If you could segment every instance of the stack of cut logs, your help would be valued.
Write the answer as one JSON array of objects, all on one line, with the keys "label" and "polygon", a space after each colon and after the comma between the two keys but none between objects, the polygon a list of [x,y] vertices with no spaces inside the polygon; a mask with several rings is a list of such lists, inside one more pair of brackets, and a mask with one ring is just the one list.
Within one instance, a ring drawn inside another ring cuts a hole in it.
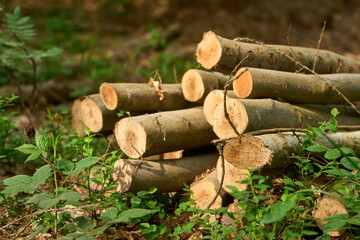
[{"label": "stack of cut logs", "polygon": [[[185,184],[190,184],[199,208],[206,208],[219,192],[215,202],[210,208],[217,208],[226,205],[229,190],[226,186],[233,185],[241,190],[248,187],[240,182],[247,176],[248,172],[244,165],[250,168],[262,168],[264,173],[271,173],[270,169],[281,168],[289,164],[294,159],[289,157],[293,153],[298,154],[302,132],[293,132],[308,125],[317,126],[318,122],[327,121],[331,118],[330,110],[335,107],[342,113],[336,118],[339,124],[351,130],[360,123],[359,107],[349,106],[349,102],[360,101],[360,62],[345,57],[329,51],[310,48],[262,44],[243,41],[239,39],[231,40],[223,38],[212,32],[206,32],[196,49],[197,62],[205,68],[216,72],[191,69],[184,74],[181,84],[137,83],[103,83],[100,87],[100,94],[91,95],[75,102],[72,111],[74,128],[78,128],[83,123],[93,132],[101,132],[114,131],[117,144],[127,156],[139,160],[119,159],[114,167],[113,180],[118,184],[117,191],[122,193],[128,191],[136,192],[156,187],[159,193],[180,191]],[[339,146],[352,148],[360,154],[360,147],[356,143],[356,138],[360,139],[360,131],[326,133]],[[222,139],[224,163],[218,153],[203,147],[212,145],[212,141],[217,138]],[[340,211],[347,211],[338,207],[330,209],[325,205],[326,210],[314,211],[314,215],[318,220]],[[165,160],[162,156],[155,160],[146,157],[180,150],[184,150],[182,155]],[[246,133],[267,129],[275,133],[254,136]],[[117,113],[129,110],[131,117],[125,114],[120,120]],[[333,147],[326,138],[318,139],[326,146]],[[284,128],[295,130],[279,133]],[[228,116],[225,116],[225,104]],[[234,127],[241,136],[237,136]],[[219,184],[223,178],[223,186]]]}]

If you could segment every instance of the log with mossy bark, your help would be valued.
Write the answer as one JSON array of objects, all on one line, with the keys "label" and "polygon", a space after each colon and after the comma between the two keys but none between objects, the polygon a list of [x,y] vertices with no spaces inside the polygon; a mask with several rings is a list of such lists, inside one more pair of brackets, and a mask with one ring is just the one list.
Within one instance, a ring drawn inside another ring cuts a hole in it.
[{"label": "log with mossy bark", "polygon": [[190,149],[208,145],[210,145],[212,140],[216,137],[212,130],[211,125],[206,121],[202,107],[164,112],[125,118],[119,121],[115,127],[115,135],[120,149],[128,156],[132,158],[137,158],[143,156],[148,156],[160,153],[184,149]]},{"label": "log with mossy bark", "polygon": [[[212,90],[219,89],[223,89],[226,83],[229,79],[229,76],[224,75],[220,73],[214,72],[210,72],[194,69],[190,69],[183,75],[181,85],[184,96],[186,100],[193,102],[197,102],[201,103],[204,102],[205,98]],[[232,89],[232,85],[229,85],[228,89]]]},{"label": "log with mossy bark", "polygon": [[152,85],[144,83],[103,83],[100,87],[100,95],[106,107],[111,110],[127,110],[133,112],[151,112],[175,110],[194,107],[200,105],[198,104],[189,102],[184,97],[181,88],[181,84],[160,84],[161,90]]},{"label": "log with mossy bark", "polygon": [[117,115],[116,111],[107,109],[103,103],[101,99],[100,94],[93,94],[95,95],[90,95],[84,98],[81,102],[81,117],[85,126],[89,128],[91,132],[101,132],[110,131],[114,129],[115,123],[120,119]]},{"label": "log with mossy bark", "polygon": [[[236,66],[241,67],[252,67],[277,70],[283,71],[294,72],[301,70],[308,72],[295,62],[296,61],[309,68],[313,69],[314,62],[316,58],[315,72],[319,74],[336,73],[360,73],[360,62],[326,50],[317,49],[302,47],[279,45],[271,45],[251,43],[247,43],[234,40],[230,40],[219,36],[210,30],[209,32],[204,33],[202,41],[198,44],[196,52],[197,60],[203,67],[225,73],[229,73],[233,71]],[[287,57],[288,55],[291,59]]]},{"label": "log with mossy bark", "polygon": [[127,191],[136,193],[136,192],[148,190],[153,187],[157,188],[156,193],[176,192],[182,190],[185,184],[189,184],[193,182],[195,178],[215,166],[218,156],[215,152],[211,154],[206,154],[170,160],[157,160],[147,161],[123,159],[119,159],[115,164],[113,172],[113,180],[116,185],[117,183],[116,191],[122,193],[127,192]]},{"label": "log with mossy bark", "polygon": [[[270,99],[234,99],[230,98],[226,100],[227,110],[230,119],[239,133],[247,132],[264,129],[281,128],[303,128],[309,125],[316,125],[320,122],[329,120],[332,116],[329,112],[324,112],[312,109],[308,109]],[[224,112],[224,101],[216,109],[214,115],[214,131],[219,138],[225,138],[235,136],[236,134],[226,118]],[[342,116],[337,118],[339,125],[360,125],[360,118],[353,116]]]},{"label": "log with mossy bark", "polygon": [[264,98],[269,97],[275,99],[280,99],[292,103],[311,103],[324,104],[347,103],[343,96],[339,95],[335,88],[343,94],[348,100],[353,101],[360,100],[360,74],[351,74],[347,73],[337,74],[323,74],[319,75],[291,73],[287,72],[255,68],[242,68],[237,73],[233,82],[233,89],[237,96],[241,98]]},{"label": "log with mossy bark", "polygon": [[[209,124],[213,125],[214,119],[214,113],[217,107],[224,99],[224,90],[221,90],[217,89],[219,90],[214,90],[209,93],[205,99],[203,107],[204,111],[204,114]],[[230,98],[238,98],[235,93],[234,91],[227,91],[227,97]]]},{"label": "log with mossy bark", "polygon": [[[228,162],[238,167],[246,166],[251,169],[260,168],[281,168],[293,162],[294,158],[288,158],[294,154],[298,154],[301,146],[301,142],[305,134],[300,132],[283,132],[285,133],[271,134],[266,134],[255,136],[244,135],[239,138],[228,140],[223,149],[224,156]],[[355,131],[353,132],[348,132],[326,133],[326,137],[318,137],[317,142],[323,146],[330,148],[335,148],[331,142],[327,139],[331,139],[333,143],[340,147],[346,147],[352,149],[357,153],[360,153],[360,131]]]}]

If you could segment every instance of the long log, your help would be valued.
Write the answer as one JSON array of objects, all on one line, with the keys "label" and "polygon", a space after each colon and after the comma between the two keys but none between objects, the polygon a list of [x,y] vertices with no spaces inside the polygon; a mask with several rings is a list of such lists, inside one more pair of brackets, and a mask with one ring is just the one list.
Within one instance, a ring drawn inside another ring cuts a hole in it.
[{"label": "long log", "polygon": [[[295,134],[291,132],[283,132],[285,133],[273,134],[267,134],[255,136],[250,136],[244,135],[239,139],[232,139],[226,142],[223,151],[224,156],[228,162],[236,166],[240,167],[244,165],[251,169],[258,168],[278,168],[283,167],[292,162],[294,160],[287,157],[299,152],[301,144],[300,140],[304,134],[299,132]],[[360,131],[355,131],[353,132],[348,132],[326,133],[326,134],[334,143],[340,147],[347,147],[353,149],[356,153],[360,153]],[[330,148],[334,148],[332,144],[324,137],[320,137],[316,140],[321,144]]]},{"label": "long log", "polygon": [[184,149],[190,149],[208,145],[216,137],[212,130],[211,126],[206,120],[202,109],[201,107],[188,109],[156,113],[147,115],[143,115],[135,117],[124,118],[117,123],[115,127],[115,135],[120,149],[128,156],[132,158],[137,158],[143,156],[147,156],[160,153]]},{"label": "long log", "polygon": [[[232,190],[226,186],[233,186],[237,187],[239,191],[245,190],[246,189],[248,185],[241,182],[244,180],[248,177],[249,173],[249,171],[241,166],[239,167],[232,164],[226,159],[224,159],[225,171],[223,183],[223,186],[224,190],[231,194]],[[223,166],[222,162],[223,162],[221,157],[219,157],[216,165],[218,182],[219,181],[220,183],[222,178],[223,172]]]},{"label": "long log", "polygon": [[146,161],[136,160],[120,159],[115,163],[113,175],[113,181],[117,184],[116,191],[122,193],[128,191],[136,193],[140,191],[147,190],[152,187],[157,187],[157,193],[162,193],[179,191],[184,187],[184,183],[188,184],[192,183],[197,176],[214,167],[219,156],[215,153],[213,154],[206,154],[170,160],[158,160]]},{"label": "long log", "polygon": [[[312,214],[318,227],[322,230],[323,230],[324,225],[329,221],[323,221],[325,218],[339,214],[343,214],[348,213],[343,203],[342,203],[338,200],[327,195],[326,196],[322,198],[316,202],[316,207]],[[338,237],[342,235],[345,231],[345,228],[341,229],[340,229],[329,232],[327,233],[332,237]]]},{"label": "long log", "polygon": [[72,106],[71,112],[72,120],[71,118],[71,123],[72,129],[76,130],[76,132],[80,135],[84,135],[85,133],[83,120],[81,114],[81,101],[82,100],[78,99],[76,100],[75,100]]},{"label": "long log", "polygon": [[[238,65],[238,67],[252,67],[270,69],[291,72],[295,72],[302,68],[286,56],[287,55],[313,70],[314,59],[317,58],[315,72],[319,74],[336,73],[360,73],[360,62],[351,59],[329,51],[325,50],[302,47],[275,45],[271,45],[247,43],[231,40],[218,36],[213,31],[204,33],[202,41],[198,44],[196,52],[197,60],[203,67],[225,73],[230,73]],[[239,64],[243,60],[243,63]]]},{"label": "long log", "polygon": [[103,103],[99,94],[95,94],[86,97],[81,103],[81,114],[84,124],[89,128],[91,132],[101,132],[113,130],[116,122],[119,120],[116,111],[112,111],[107,109]]},{"label": "long log", "polygon": [[[183,75],[181,85],[183,94],[186,100],[193,102],[197,102],[202,103],[204,102],[205,98],[212,90],[217,89],[223,89],[225,85],[229,78],[229,76],[224,75],[220,73],[214,72],[210,72],[194,69],[190,69]],[[232,89],[232,85],[229,85],[229,89]]]},{"label": "long log", "polygon": [[[103,83],[100,87],[100,95],[106,107],[111,110],[126,110],[136,112],[151,112],[175,110],[198,106],[199,104],[188,102],[184,97],[181,88],[181,84],[161,84],[162,93],[159,92],[154,86],[143,83]],[[164,99],[159,95],[163,94],[163,98]]]},{"label": "long log", "polygon": [[[204,111],[204,114],[206,119],[209,123],[209,124],[213,125],[214,119],[214,113],[217,107],[224,99],[224,90],[213,90],[206,96],[203,107]],[[230,98],[238,98],[235,93],[234,91],[227,91],[227,97]]]},{"label": "long log", "polygon": [[[227,107],[227,111],[232,122],[235,126],[238,132],[241,133],[262,129],[283,128],[294,128],[307,127],[307,125],[312,125],[322,121],[327,121],[332,117],[330,113],[319,111],[312,109],[308,109],[277,101],[270,99],[234,99],[230,98],[226,101]],[[214,130],[218,137],[223,138],[234,136],[235,132],[230,125],[224,115],[224,105],[222,102],[216,109],[214,115]],[[360,125],[360,117],[342,116],[337,118],[339,125]]]},{"label": "long log", "polygon": [[[346,100],[333,89],[334,86],[351,101],[355,101],[360,100],[360,74],[350,74],[346,73],[338,74],[323,74],[318,76],[310,74],[300,74],[256,68],[249,68],[245,71],[243,67],[237,72],[237,76],[244,71],[244,73],[233,82],[233,88],[237,96],[241,98],[264,98],[269,97],[275,99],[280,99],[292,103],[310,103],[325,104],[346,103]],[[326,79],[326,82],[320,78]]]}]

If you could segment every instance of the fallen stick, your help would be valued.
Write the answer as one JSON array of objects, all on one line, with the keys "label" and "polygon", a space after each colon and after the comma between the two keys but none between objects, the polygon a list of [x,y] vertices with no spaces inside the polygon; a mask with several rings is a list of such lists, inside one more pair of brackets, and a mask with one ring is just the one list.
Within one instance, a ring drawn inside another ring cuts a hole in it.
[{"label": "fallen stick", "polygon": [[[327,121],[333,116],[328,112],[323,112],[312,109],[308,109],[277,101],[270,99],[234,99],[230,98],[226,100],[228,114],[231,121],[235,126],[236,130],[241,133],[264,129],[281,128],[297,128],[306,127],[309,125],[317,125],[318,122]],[[224,112],[224,105],[223,102],[216,108],[214,115],[214,131],[219,138],[225,138],[235,136],[235,132],[225,117]],[[360,125],[360,118],[351,116],[342,116],[337,118],[339,125]]]},{"label": "fallen stick", "polygon": [[[231,193],[232,191],[231,189],[226,186],[230,186],[228,185],[235,186],[240,191],[242,191],[246,189],[248,185],[241,182],[247,178],[249,174],[249,171],[241,166],[235,166],[229,162],[225,159],[224,158],[225,172],[223,183],[223,187],[226,192]],[[216,165],[218,182],[221,182],[223,169],[222,158],[223,157],[219,157]]]},{"label": "fallen stick", "polygon": [[[193,102],[197,102],[201,103],[204,102],[205,98],[212,90],[219,89],[223,89],[225,85],[229,78],[229,76],[224,75],[220,73],[214,72],[210,72],[194,69],[190,69],[183,75],[181,85],[183,94],[186,100]],[[232,89],[232,86],[230,85],[229,89]]]},{"label": "fallen stick", "polygon": [[115,124],[119,119],[117,115],[116,111],[112,111],[107,109],[103,103],[99,94],[96,94],[85,97],[85,99],[81,101],[81,116],[83,120],[85,126],[89,128],[91,132],[100,132],[109,131],[113,129]]},{"label": "fallen stick", "polygon": [[181,84],[161,84],[161,91],[150,84],[140,83],[103,83],[100,87],[100,95],[106,107],[111,110],[127,110],[133,112],[151,112],[175,110],[198,106],[199,104],[189,102],[185,100],[181,88]]},{"label": "fallen stick", "polygon": [[84,135],[85,134],[84,125],[81,114],[81,101],[80,99],[76,99],[72,105],[71,114],[72,117],[71,122],[72,129],[76,130],[77,134],[82,135]]},{"label": "fallen stick", "polygon": [[[278,168],[283,167],[292,162],[294,160],[287,157],[298,153],[301,145],[300,141],[304,133],[298,132],[296,134],[287,132],[278,134],[268,134],[253,136],[244,135],[239,139],[232,139],[226,142],[223,150],[223,154],[227,161],[235,166],[240,167],[244,165],[251,169],[260,168]],[[348,132],[326,133],[326,134],[338,147],[347,147],[353,149],[356,153],[360,153],[360,131],[356,131],[352,132]],[[316,140],[321,144],[330,148],[335,148],[325,137],[320,137]]]},{"label": "fallen stick", "polygon": [[210,145],[211,141],[216,137],[211,126],[206,120],[202,108],[191,108],[182,110],[163,112],[126,118],[119,121],[115,126],[115,133],[116,139],[121,150],[128,156],[132,158],[138,158],[142,156],[148,156],[161,153],[184,149],[190,149],[208,145]]},{"label": "fallen stick", "polygon": [[206,154],[170,160],[158,160],[146,161],[136,160],[120,159],[115,163],[113,175],[113,180],[116,185],[117,183],[116,191],[122,193],[129,191],[134,193],[150,189],[152,187],[157,187],[157,193],[175,192],[183,189],[184,183],[188,184],[192,183],[197,176],[214,167],[218,157],[217,152],[212,154]]},{"label": "fallen stick", "polygon": [[[333,89],[334,86],[351,101],[355,101],[360,100],[360,74],[349,74],[345,73],[339,74],[326,74],[322,75],[300,74],[256,68],[242,68],[237,73],[237,75],[242,74],[232,82],[234,91],[239,98],[264,98],[269,97],[275,99],[281,99],[288,102],[295,103],[312,103],[323,104],[346,103],[346,100]],[[320,79],[319,76],[322,78],[327,80],[327,82]]]},{"label": "fallen stick", "polygon": [[231,73],[237,65],[245,58],[246,58],[239,67],[252,67],[277,70],[291,72],[297,72],[299,69],[296,63],[285,56],[285,54],[298,61],[303,65],[311,69],[313,68],[315,57],[316,59],[316,65],[315,72],[319,74],[336,73],[360,73],[360,62],[351,59],[329,51],[325,50],[302,47],[275,45],[271,45],[248,43],[231,40],[217,36],[213,31],[204,33],[202,41],[198,44],[196,52],[197,60],[204,68],[211,69],[225,73]]},{"label": "fallen stick", "polygon": [[[217,107],[224,99],[224,90],[213,90],[206,96],[203,107],[204,113],[206,119],[210,125],[213,125],[214,119],[214,113]],[[234,91],[227,91],[227,97],[232,98],[239,98],[235,95]]]}]

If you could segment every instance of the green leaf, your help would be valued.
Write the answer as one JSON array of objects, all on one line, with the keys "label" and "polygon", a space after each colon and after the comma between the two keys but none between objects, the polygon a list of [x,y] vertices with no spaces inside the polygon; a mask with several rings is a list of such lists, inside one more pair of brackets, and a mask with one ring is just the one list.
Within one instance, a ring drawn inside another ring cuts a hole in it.
[{"label": "green leaf", "polygon": [[51,208],[55,206],[59,203],[60,199],[58,198],[54,198],[56,199],[49,199],[43,200],[39,202],[39,207],[40,207],[45,210]]},{"label": "green leaf", "polygon": [[137,208],[133,208],[124,211],[119,214],[117,218],[109,222],[111,224],[123,222],[128,222],[131,220],[129,219],[137,218],[141,218],[150,214],[153,214],[159,211],[157,210],[143,209]]},{"label": "green leaf", "polygon": [[329,235],[325,233],[325,234],[322,235],[316,238],[315,240],[331,240],[331,239],[330,235]]},{"label": "green leaf", "polygon": [[340,157],[341,155],[340,151],[337,149],[329,149],[325,154],[324,156],[325,158],[330,160],[334,160]]},{"label": "green leaf", "polygon": [[20,192],[32,192],[36,190],[38,188],[29,184],[19,184],[17,185],[12,185],[5,188],[2,192],[3,193],[9,193],[16,194]]},{"label": "green leaf", "polygon": [[355,170],[359,169],[360,159],[355,157],[343,157],[340,161],[342,165],[346,168],[350,170]]},{"label": "green leaf", "polygon": [[25,162],[26,163],[30,161],[32,161],[38,159],[41,153],[42,152],[38,151],[36,152],[35,152],[28,156],[28,157]]},{"label": "green leaf", "polygon": [[329,150],[329,148],[319,145],[313,145],[308,147],[305,149],[311,152],[325,152]]},{"label": "green leaf", "polygon": [[81,199],[81,198],[80,194],[74,191],[68,191],[66,192],[65,192],[59,195],[58,198],[62,200],[69,201],[76,201]]},{"label": "green leaf", "polygon": [[117,218],[118,214],[119,214],[119,210],[117,208],[113,207],[109,208],[106,212],[102,212],[100,215],[100,219],[101,219],[106,222],[109,222]]},{"label": "green leaf", "polygon": [[74,221],[77,225],[78,229],[78,231],[82,232],[86,232],[91,230],[93,228],[94,224],[94,222],[90,219],[88,219],[82,216],[78,217],[77,216],[74,220]]},{"label": "green leaf", "polygon": [[55,196],[52,194],[48,192],[44,192],[44,193],[34,195],[30,198],[28,199],[26,203],[28,204],[35,203],[40,203],[38,202],[46,200],[51,199],[55,199]]},{"label": "green leaf", "polygon": [[62,172],[70,171],[74,169],[75,165],[73,162],[66,159],[60,159],[57,161],[57,165],[56,168],[58,169]]},{"label": "green leaf", "polygon": [[76,169],[70,172],[66,172],[65,174],[70,175],[74,174],[78,174],[81,173],[82,169],[91,167],[92,166],[98,162],[100,159],[101,161],[101,157],[89,156],[91,157],[87,157],[79,161],[76,165]]},{"label": "green leaf", "polygon": [[331,111],[331,113],[333,116],[334,117],[335,117],[340,114],[340,113],[337,108],[333,108]]},{"label": "green leaf", "polygon": [[18,175],[11,177],[4,180],[4,184],[9,186],[12,185],[26,184],[30,184],[32,181],[32,177],[31,177],[27,175]]},{"label": "green leaf", "polygon": [[270,212],[265,213],[263,216],[263,217],[260,222],[262,224],[267,224],[275,222],[277,222],[283,219],[289,211],[293,209],[296,205],[297,196],[295,195],[293,195],[288,198],[283,203],[279,202],[275,203],[270,210]]},{"label": "green leaf", "polygon": [[23,153],[27,154],[31,154],[37,152],[38,152],[38,151],[37,147],[31,144],[24,144],[16,148],[15,149]]},{"label": "green leaf", "polygon": [[46,179],[48,179],[52,174],[52,169],[50,165],[48,164],[47,164],[38,169],[37,170],[34,174],[33,176],[32,183],[37,186],[43,183],[45,183]]},{"label": "green leaf", "polygon": [[360,226],[360,215],[358,215],[351,217],[349,220],[349,222],[350,224]]},{"label": "green leaf", "polygon": [[342,228],[347,224],[347,220],[345,219],[335,219],[337,220],[330,221],[323,226],[323,231],[326,233],[336,230],[338,230]]},{"label": "green leaf", "polygon": [[39,149],[43,151],[46,151],[48,147],[48,137],[45,136],[41,134],[36,130],[35,137],[35,141],[36,145],[38,148]]}]

